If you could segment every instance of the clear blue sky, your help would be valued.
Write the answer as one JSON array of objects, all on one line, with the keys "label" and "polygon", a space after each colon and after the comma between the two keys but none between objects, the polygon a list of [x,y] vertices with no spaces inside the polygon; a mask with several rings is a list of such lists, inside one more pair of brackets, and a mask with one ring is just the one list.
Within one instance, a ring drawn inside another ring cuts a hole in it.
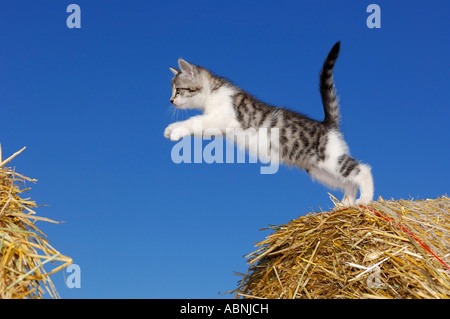
[{"label": "clear blue sky", "polygon": [[[40,204],[50,205],[38,209],[39,215],[66,222],[58,225],[38,223],[54,247],[72,258],[81,268],[81,289],[66,289],[62,272],[52,276],[62,298],[225,298],[217,294],[235,288],[238,278],[232,271],[245,272],[247,267],[244,255],[254,250],[253,244],[270,233],[258,230],[272,224],[282,224],[308,212],[332,207],[326,189],[298,169],[283,167],[275,175],[260,175],[260,164],[173,164],[170,154],[174,143],[163,137],[164,128],[175,120],[182,120],[193,112],[171,112],[170,70],[180,57],[211,69],[268,103],[292,108],[317,119],[324,119],[318,88],[318,73],[331,46],[341,39],[341,54],[335,69],[335,80],[340,95],[343,130],[353,155],[373,167],[376,198],[435,198],[449,192],[449,51],[449,1],[146,1],[31,1],[3,1],[0,6],[0,139],[5,157],[27,145],[27,150],[12,162],[18,172],[39,179],[28,195]],[[81,6],[81,29],[68,29],[66,8],[71,2]],[[381,29],[368,29],[366,8],[372,2],[381,7]]]}]

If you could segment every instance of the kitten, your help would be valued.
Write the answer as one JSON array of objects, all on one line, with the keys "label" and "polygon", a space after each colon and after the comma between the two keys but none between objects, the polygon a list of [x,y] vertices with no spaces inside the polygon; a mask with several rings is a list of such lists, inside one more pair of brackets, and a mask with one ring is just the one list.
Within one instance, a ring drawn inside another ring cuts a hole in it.
[{"label": "kitten", "polygon": [[182,59],[178,59],[179,69],[170,68],[174,76],[172,80],[172,95],[169,101],[176,107],[182,109],[198,108],[204,113],[170,125],[165,129],[164,136],[175,142],[187,135],[205,136],[211,127],[223,131],[234,130],[237,144],[246,147],[251,152],[257,152],[253,141],[241,137],[252,133],[264,128],[267,135],[271,135],[267,129],[278,128],[279,136],[277,143],[266,143],[274,160],[279,157],[280,161],[304,169],[314,179],[330,187],[344,190],[343,203],[352,205],[355,201],[359,187],[360,196],[356,204],[366,204],[373,200],[374,187],[370,166],[359,162],[350,156],[348,147],[339,128],[339,118],[338,101],[335,90],[332,71],[340,49],[340,42],[336,42],[327,57],[320,73],[320,92],[325,114],[324,121],[315,121],[303,115],[284,108],[271,106],[262,102],[225,79],[214,75],[204,68],[189,63]]}]

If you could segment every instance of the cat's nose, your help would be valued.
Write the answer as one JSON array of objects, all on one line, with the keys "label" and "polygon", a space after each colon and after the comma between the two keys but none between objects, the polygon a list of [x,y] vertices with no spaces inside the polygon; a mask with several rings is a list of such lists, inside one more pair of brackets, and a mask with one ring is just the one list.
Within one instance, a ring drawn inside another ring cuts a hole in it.
[{"label": "cat's nose", "polygon": [[174,99],[171,98],[170,101],[173,105],[173,103]]}]

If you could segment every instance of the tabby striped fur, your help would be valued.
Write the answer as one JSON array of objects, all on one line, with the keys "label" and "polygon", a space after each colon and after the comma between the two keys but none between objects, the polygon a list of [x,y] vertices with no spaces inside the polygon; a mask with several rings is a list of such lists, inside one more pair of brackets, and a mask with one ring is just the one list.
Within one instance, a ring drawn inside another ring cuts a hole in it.
[{"label": "tabby striped fur", "polygon": [[279,128],[279,139],[276,144],[271,142],[266,145],[270,150],[271,158],[306,170],[312,178],[330,187],[344,190],[343,203],[354,204],[359,187],[360,196],[356,203],[366,204],[372,200],[374,191],[371,168],[350,156],[348,147],[339,129],[339,108],[333,78],[333,70],[340,48],[340,41],[333,46],[324,63],[319,78],[319,87],[325,114],[324,121],[317,121],[286,108],[272,106],[260,101],[250,94],[223,78],[214,75],[206,69],[179,59],[178,63],[180,69],[170,68],[174,76],[172,80],[172,95],[170,100],[175,107],[186,109],[196,108],[202,110],[203,114],[169,125],[164,132],[165,137],[175,141],[187,135],[196,135],[205,136],[211,127],[224,131],[234,130],[236,143],[258,156],[256,132],[260,129],[266,129],[268,136],[271,128]]}]

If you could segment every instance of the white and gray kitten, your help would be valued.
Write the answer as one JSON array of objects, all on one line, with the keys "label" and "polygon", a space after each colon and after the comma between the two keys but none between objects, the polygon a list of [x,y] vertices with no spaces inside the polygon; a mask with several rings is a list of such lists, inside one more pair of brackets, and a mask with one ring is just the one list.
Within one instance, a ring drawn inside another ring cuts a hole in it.
[{"label": "white and gray kitten", "polygon": [[265,144],[270,150],[270,158],[306,170],[312,178],[330,187],[344,190],[343,204],[354,204],[359,187],[360,196],[356,204],[368,204],[373,198],[374,188],[370,166],[359,162],[350,156],[348,147],[339,129],[339,112],[332,71],[340,49],[340,42],[336,42],[327,57],[320,73],[320,89],[325,115],[324,121],[316,121],[296,112],[280,107],[275,107],[262,102],[225,79],[214,75],[206,69],[179,59],[178,63],[180,69],[170,68],[174,76],[172,80],[172,95],[170,99],[174,106],[181,109],[201,109],[203,114],[170,125],[165,129],[164,136],[176,141],[188,135],[212,135],[218,130],[229,133],[232,129],[236,144],[248,149],[253,154],[259,155],[257,143],[261,144],[261,136],[257,132],[263,130],[269,136],[272,128],[278,128],[279,138],[276,142],[266,140]]}]

